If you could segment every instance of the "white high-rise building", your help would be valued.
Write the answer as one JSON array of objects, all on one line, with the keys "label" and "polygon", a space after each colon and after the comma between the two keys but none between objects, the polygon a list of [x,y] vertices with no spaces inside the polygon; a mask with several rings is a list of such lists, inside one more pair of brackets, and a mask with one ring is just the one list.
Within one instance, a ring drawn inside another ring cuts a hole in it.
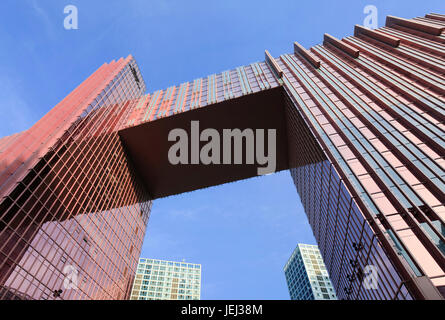
[{"label": "white high-rise building", "polygon": [[337,298],[335,291],[333,287],[321,255],[317,245],[298,244],[296,248],[289,259],[284,268],[285,275],[289,290],[291,300],[336,300]]},{"label": "white high-rise building", "polygon": [[201,265],[184,262],[179,262],[151,259],[140,258],[133,285],[130,300],[200,300],[201,278]]}]

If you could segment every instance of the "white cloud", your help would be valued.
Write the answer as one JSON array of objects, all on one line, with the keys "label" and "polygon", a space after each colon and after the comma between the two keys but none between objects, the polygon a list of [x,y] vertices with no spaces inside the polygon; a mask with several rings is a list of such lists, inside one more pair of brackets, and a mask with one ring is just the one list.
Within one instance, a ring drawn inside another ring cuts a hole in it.
[{"label": "white cloud", "polygon": [[15,83],[10,79],[4,76],[0,76],[0,94],[0,119],[2,119],[2,123],[0,125],[0,137],[7,136],[17,132],[25,130],[31,126],[34,121],[30,106],[26,102],[18,91]]},{"label": "white cloud", "polygon": [[171,4],[166,1],[153,1],[139,0],[130,1],[126,4],[127,8],[131,9],[135,15],[142,16],[154,16],[167,15],[174,9],[174,4]]},{"label": "white cloud", "polygon": [[[45,10],[38,5],[38,1],[36,0],[32,0],[32,2],[31,3],[36,15],[37,15],[42,22],[44,24],[47,36],[51,39],[55,39],[55,32],[53,23],[50,18],[46,10]],[[63,21],[63,19],[60,20]]]}]

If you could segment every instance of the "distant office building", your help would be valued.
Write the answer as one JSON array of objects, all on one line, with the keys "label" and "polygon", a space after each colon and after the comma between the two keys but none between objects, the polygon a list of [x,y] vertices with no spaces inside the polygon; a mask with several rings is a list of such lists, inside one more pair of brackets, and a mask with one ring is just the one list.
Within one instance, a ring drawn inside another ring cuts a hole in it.
[{"label": "distant office building", "polygon": [[201,275],[201,265],[197,264],[141,258],[139,262],[131,294],[131,300],[200,300]]},{"label": "distant office building", "polygon": [[298,244],[285,266],[284,270],[290,294],[291,300],[337,300],[337,296],[333,287],[319,250],[316,245]]}]

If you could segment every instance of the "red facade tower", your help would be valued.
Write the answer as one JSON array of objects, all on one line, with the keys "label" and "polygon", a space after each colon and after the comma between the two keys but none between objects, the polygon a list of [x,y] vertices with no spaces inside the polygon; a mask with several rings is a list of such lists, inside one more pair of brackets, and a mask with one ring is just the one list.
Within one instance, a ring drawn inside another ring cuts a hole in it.
[{"label": "red facade tower", "polygon": [[[422,18],[406,19],[388,16],[385,27],[373,30],[356,25],[354,35],[340,40],[325,33],[323,44],[307,50],[295,42],[293,53],[274,58],[266,51],[266,60],[147,94],[143,79],[132,56],[104,65],[29,130],[0,139],[0,299],[128,299],[152,203],[154,199],[258,175],[256,165],[171,165],[167,157],[169,147],[168,132],[174,128],[188,129],[192,120],[200,120],[201,129],[214,128],[220,132],[225,128],[274,128],[277,133],[277,170],[290,170],[338,297],[342,299],[442,299],[445,294],[445,151],[444,118],[445,102],[445,15],[429,14]],[[374,284],[368,283],[370,272],[375,273]]]},{"label": "red facade tower", "polygon": [[4,299],[20,298],[25,299],[122,299],[128,296],[143,240],[151,205],[148,195],[134,173],[130,162],[125,155],[117,130],[130,106],[146,90],[134,60],[130,57],[101,66],[97,71],[32,127],[27,131],[1,139],[1,163],[0,192],[3,196],[1,206],[0,253],[0,297]]}]

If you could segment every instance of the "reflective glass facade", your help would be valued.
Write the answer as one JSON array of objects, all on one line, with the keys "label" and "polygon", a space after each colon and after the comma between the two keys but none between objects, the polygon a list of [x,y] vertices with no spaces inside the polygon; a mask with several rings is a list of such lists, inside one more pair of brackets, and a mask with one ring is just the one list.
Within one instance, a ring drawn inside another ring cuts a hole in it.
[{"label": "reflective glass facade", "polygon": [[135,80],[133,72],[137,67],[133,58],[129,57],[103,66],[31,128],[23,133],[1,139],[0,193],[3,197],[0,206],[0,298],[7,299],[123,299],[129,296],[151,206],[151,202],[144,188],[137,178],[127,158],[116,130],[125,116],[127,109],[146,89]]},{"label": "reflective glass facade", "polygon": [[288,287],[291,300],[337,300],[336,295],[318,247],[314,245],[298,244],[285,266],[284,271]]},{"label": "reflective glass facade", "polygon": [[[307,50],[295,42],[293,52],[274,58],[266,51],[265,60],[147,94],[143,79],[132,56],[105,64],[32,127],[24,132],[0,139],[0,299],[128,299],[152,202],[156,198],[250,177],[256,174],[247,167],[224,166],[220,171],[212,171],[215,166],[198,167],[169,165],[167,158],[168,143],[165,128],[182,127],[194,120],[236,127],[249,126],[253,128],[277,127],[280,138],[280,170],[289,169],[339,299],[437,299],[445,297],[445,136],[444,132],[445,88],[445,15],[430,14],[420,18],[406,19],[389,16],[384,27],[372,31],[355,25],[354,36],[339,39],[325,33],[323,43]],[[365,286],[369,267],[376,271],[376,287]]]},{"label": "reflective glass facade", "polygon": [[179,262],[151,259],[140,258],[130,298],[132,300],[199,300],[201,291],[201,265],[184,262]]},{"label": "reflective glass facade", "polygon": [[[443,292],[444,276],[443,228],[444,223],[443,118],[444,114],[443,81],[439,79],[443,65],[439,69],[430,62],[439,62],[436,47],[442,44],[443,20],[429,19],[428,23],[389,17],[385,27],[373,32],[356,26],[355,36],[339,40],[325,34],[325,43],[302,53],[297,46],[295,55],[283,55],[277,60],[284,72],[284,82],[291,98],[312,130],[326,156],[325,160],[291,168],[291,172],[339,298],[348,299],[410,299],[415,295],[437,299],[441,297],[433,287]],[[374,265],[378,271],[378,289],[363,289],[364,269]],[[315,67],[307,55],[321,63],[319,67]],[[300,153],[299,147],[295,147],[293,153]],[[428,47],[422,37],[430,40]]]}]

